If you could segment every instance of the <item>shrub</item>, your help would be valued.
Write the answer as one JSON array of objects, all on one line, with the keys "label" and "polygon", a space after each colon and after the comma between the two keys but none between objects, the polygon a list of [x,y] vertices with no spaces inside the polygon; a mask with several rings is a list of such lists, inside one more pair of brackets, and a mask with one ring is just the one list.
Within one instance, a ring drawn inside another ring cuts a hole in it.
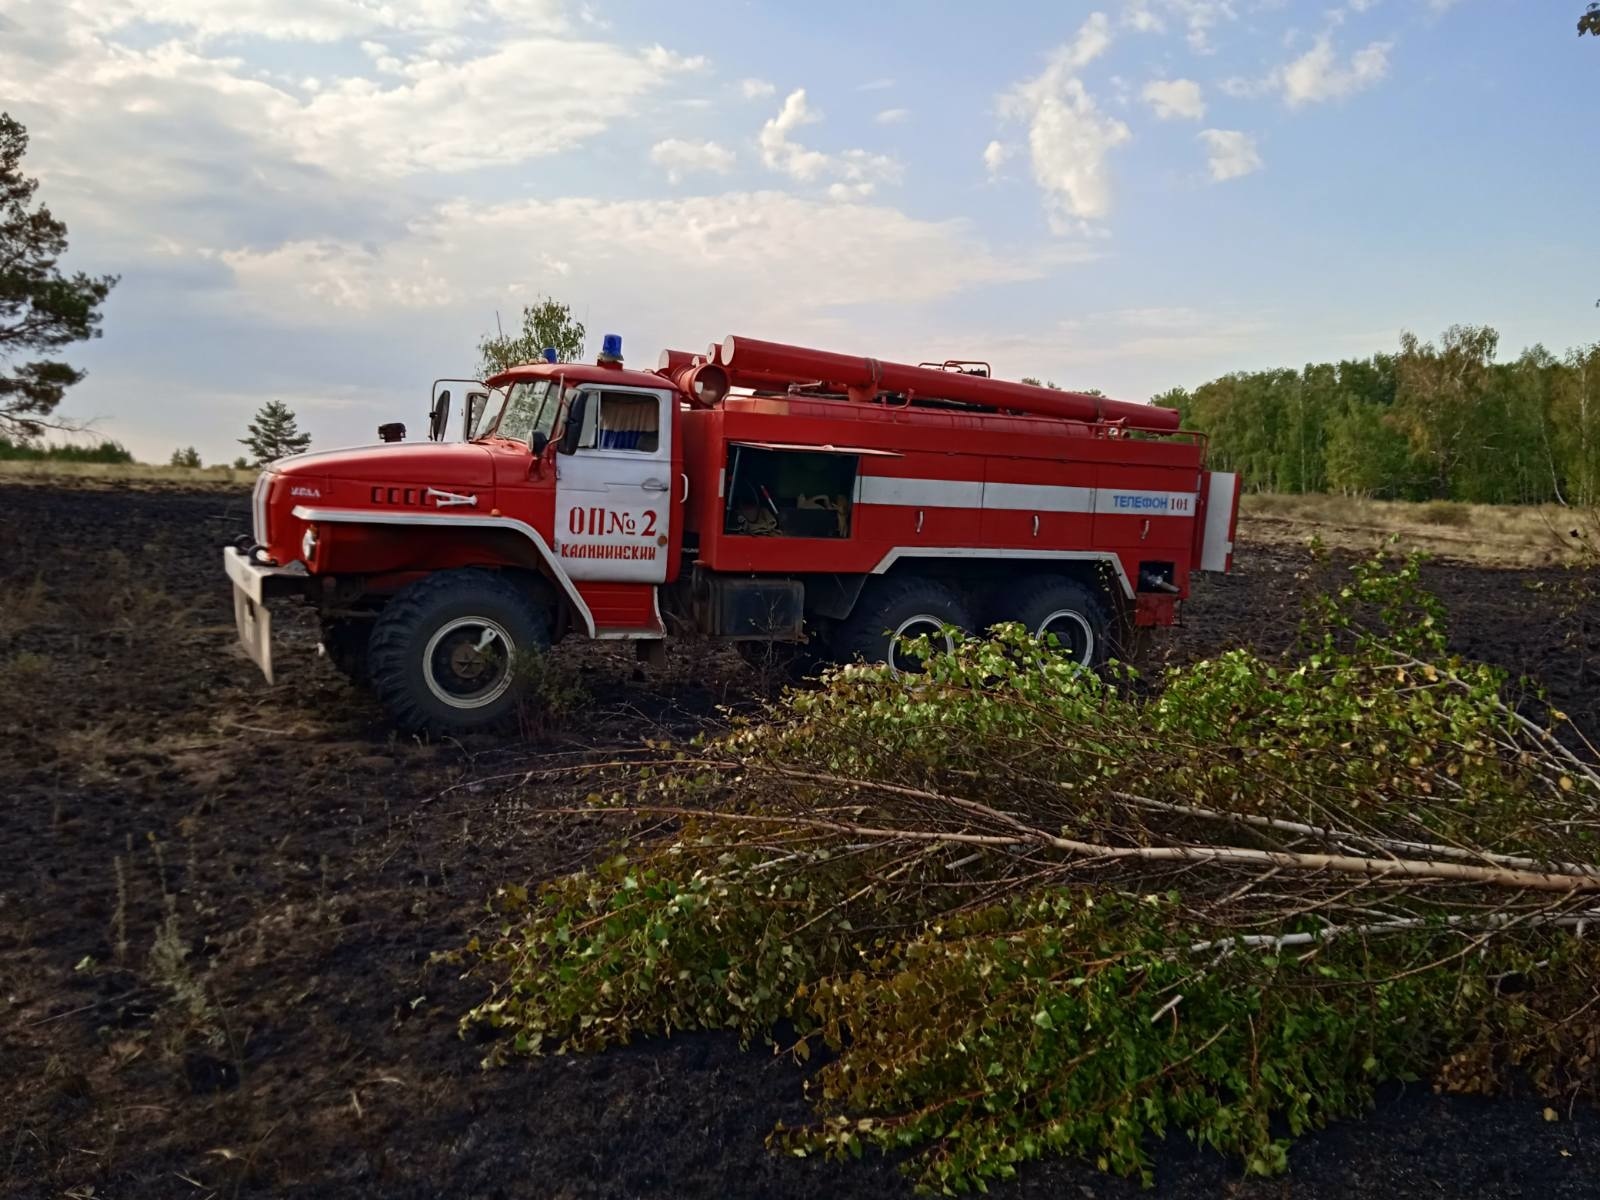
[{"label": "shrub", "polygon": [[539,889],[503,888],[495,900],[498,932],[468,948],[493,990],[463,1023],[500,1032],[486,1062],[516,1054],[589,1050],[686,1028],[731,1028],[750,1041],[790,1022],[799,1058],[823,1044],[835,1053],[809,1084],[816,1122],[774,1132],[774,1145],[794,1154],[897,1151],[924,1190],[978,1187],[1045,1153],[1076,1153],[1117,1172],[1148,1174],[1147,1141],[1175,1128],[1263,1173],[1283,1169],[1290,1137],[1367,1104],[1377,1083],[1448,1066],[1444,1079],[1487,1088],[1513,1063],[1549,1090],[1571,1095],[1595,1090],[1593,997],[1600,951],[1572,930],[1597,917],[1594,833],[1572,817],[1600,802],[1600,773],[1500,701],[1501,675],[1446,655],[1439,605],[1418,587],[1415,560],[1396,570],[1375,559],[1312,610],[1301,657],[1274,663],[1239,650],[1167,674],[1152,695],[1120,667],[1102,681],[1010,628],[942,655],[925,645],[926,674],[909,686],[883,668],[845,667],[723,735],[638,774],[595,807],[677,822],[676,831]]},{"label": "shrub", "polygon": [[120,444],[107,439],[95,445],[54,445],[15,440],[0,434],[0,460],[53,461],[83,463],[133,463],[133,455]]},{"label": "shrub", "polygon": [[1443,500],[1429,502],[1421,506],[1417,516],[1422,523],[1432,525],[1459,528],[1471,524],[1471,509],[1463,504]]}]

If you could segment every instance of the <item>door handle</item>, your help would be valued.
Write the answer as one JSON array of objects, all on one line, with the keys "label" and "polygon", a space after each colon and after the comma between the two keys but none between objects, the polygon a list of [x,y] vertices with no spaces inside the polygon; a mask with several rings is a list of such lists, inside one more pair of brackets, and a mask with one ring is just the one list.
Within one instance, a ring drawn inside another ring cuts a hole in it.
[{"label": "door handle", "polygon": [[690,485],[688,476],[685,472],[680,475],[683,487],[682,495],[680,498],[680,503],[686,503],[688,499]]},{"label": "door handle", "polygon": [[669,485],[664,481],[655,478],[651,478],[643,481],[640,486],[646,491],[659,492],[665,492],[669,490]]}]

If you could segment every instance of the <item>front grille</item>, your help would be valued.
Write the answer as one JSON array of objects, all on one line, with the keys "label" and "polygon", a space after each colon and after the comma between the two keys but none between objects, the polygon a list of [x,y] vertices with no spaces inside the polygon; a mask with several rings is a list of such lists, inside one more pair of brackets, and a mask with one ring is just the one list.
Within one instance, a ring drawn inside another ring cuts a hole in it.
[{"label": "front grille", "polygon": [[390,505],[397,506],[428,507],[428,493],[434,489],[418,487],[392,487],[377,485],[370,488],[370,499],[373,505]]}]

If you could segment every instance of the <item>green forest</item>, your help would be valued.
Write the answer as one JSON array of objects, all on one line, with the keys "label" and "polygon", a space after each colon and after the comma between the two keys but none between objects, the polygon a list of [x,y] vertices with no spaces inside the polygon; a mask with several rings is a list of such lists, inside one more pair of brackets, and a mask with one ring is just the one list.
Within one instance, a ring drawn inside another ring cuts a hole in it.
[{"label": "green forest", "polygon": [[1500,335],[1490,327],[1457,325],[1447,329],[1436,345],[1404,333],[1397,353],[1283,369],[1231,373],[1190,390],[1178,388],[1152,398],[1182,411],[1185,426],[1210,435],[1212,467],[1240,472],[1248,490],[1279,493],[1329,492],[1378,498],[1506,504],[1553,502],[1590,505],[1600,501],[1600,342],[1559,357],[1536,345],[1509,362],[1495,362]]}]

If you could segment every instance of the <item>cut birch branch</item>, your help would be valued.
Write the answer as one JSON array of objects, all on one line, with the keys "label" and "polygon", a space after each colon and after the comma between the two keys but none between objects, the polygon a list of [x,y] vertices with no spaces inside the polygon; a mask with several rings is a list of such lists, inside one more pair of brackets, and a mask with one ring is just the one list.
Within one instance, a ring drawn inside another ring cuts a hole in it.
[{"label": "cut birch branch", "polygon": [[1123,792],[1112,792],[1113,796],[1139,807],[1199,818],[1237,823],[1334,841],[1355,841],[1390,850],[1422,855],[1427,857],[1470,860],[1518,870],[1541,870],[1549,866],[1564,874],[1592,876],[1600,880],[1600,867],[1568,862],[1546,863],[1532,857],[1503,855],[1491,852],[1431,843],[1405,840],[1341,830],[1252,814],[1242,814],[1162,801]]},{"label": "cut birch branch", "polygon": [[853,836],[883,840],[991,847],[997,849],[1039,844],[1087,862],[1189,863],[1270,867],[1301,871],[1329,871],[1377,879],[1400,879],[1482,884],[1500,888],[1567,893],[1600,891],[1600,877],[1396,858],[1383,859],[1345,855],[1296,853],[1210,845],[1141,846],[1121,847],[1080,841],[1033,830],[1013,836],[886,828],[797,816],[722,813],[703,809],[645,805],[547,809],[548,814],[651,814],[795,828],[827,829]]}]

